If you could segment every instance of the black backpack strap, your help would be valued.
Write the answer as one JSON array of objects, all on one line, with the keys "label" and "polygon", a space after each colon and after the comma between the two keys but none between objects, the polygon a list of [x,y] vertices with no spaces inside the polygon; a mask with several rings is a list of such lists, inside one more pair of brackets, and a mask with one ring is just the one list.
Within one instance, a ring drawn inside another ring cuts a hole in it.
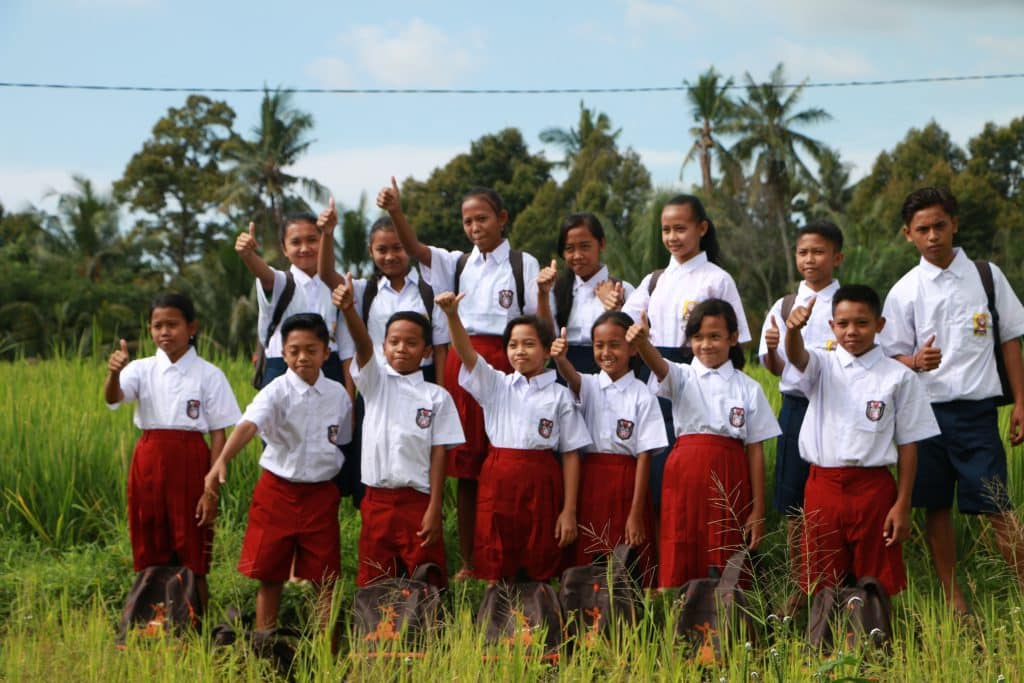
[{"label": "black backpack strap", "polygon": [[[509,262],[512,269],[520,310],[521,313],[525,305],[525,291],[523,257],[523,252],[519,250],[510,249],[509,254]],[[454,292],[457,296],[459,292],[459,282],[468,260],[469,254],[464,251],[459,257],[456,263],[454,278]]]},{"label": "black backpack strap", "polygon": [[575,274],[570,270],[559,274],[555,282],[553,288],[556,310],[556,325],[558,329],[567,326],[568,321],[574,300],[574,294]]},{"label": "black backpack strap", "polygon": [[423,280],[422,277],[418,277],[417,283],[421,299],[423,303],[428,321],[433,321],[434,295],[432,287]]},{"label": "black backpack strap", "polygon": [[1005,365],[1005,359],[1002,352],[1002,342],[999,329],[999,315],[996,305],[994,279],[990,262],[983,260],[974,261],[986,295],[988,308],[990,314],[992,335],[997,372],[1000,382],[1002,395],[995,398],[998,405],[1005,405],[1013,402],[1012,386]]},{"label": "black backpack strap", "polygon": [[648,284],[648,292],[649,296],[653,293],[660,277],[664,273],[665,268],[653,270]]},{"label": "black backpack strap", "polygon": [[378,285],[379,275],[375,274],[367,282],[364,290],[362,302],[361,315],[364,325],[368,320],[369,314],[372,303],[378,292]]},{"label": "black backpack strap", "polygon": [[456,264],[454,275],[454,284],[453,293],[457,295],[459,292],[461,275],[463,272],[468,261],[469,253],[464,251],[458,258]]},{"label": "black backpack strap", "polygon": [[292,300],[296,286],[294,278],[290,271],[285,271],[286,283],[281,295],[274,309],[264,344],[264,348],[269,347],[272,336],[279,325],[285,311]]},{"label": "black backpack strap", "polygon": [[796,299],[796,293],[791,293],[784,296],[782,300],[781,307],[782,324],[784,325],[794,307]]}]

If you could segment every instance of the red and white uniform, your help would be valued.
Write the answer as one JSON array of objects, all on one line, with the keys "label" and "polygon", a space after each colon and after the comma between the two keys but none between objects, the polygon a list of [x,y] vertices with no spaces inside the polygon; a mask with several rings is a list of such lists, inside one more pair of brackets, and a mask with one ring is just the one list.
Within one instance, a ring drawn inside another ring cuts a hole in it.
[{"label": "red and white uniform", "polygon": [[[310,276],[293,264],[289,269],[295,281],[295,289],[292,297],[281,318],[281,322],[293,315],[301,313],[317,313],[325,320],[329,333],[329,350],[336,353],[342,361],[354,356],[354,345],[343,318],[331,300],[331,291],[318,275]],[[274,283],[270,299],[257,279],[256,287],[258,310],[258,327],[260,344],[264,342],[271,322],[273,313],[286,285],[286,276],[284,272],[273,268]],[[282,341],[279,324],[266,349],[266,358],[282,358]]]}]

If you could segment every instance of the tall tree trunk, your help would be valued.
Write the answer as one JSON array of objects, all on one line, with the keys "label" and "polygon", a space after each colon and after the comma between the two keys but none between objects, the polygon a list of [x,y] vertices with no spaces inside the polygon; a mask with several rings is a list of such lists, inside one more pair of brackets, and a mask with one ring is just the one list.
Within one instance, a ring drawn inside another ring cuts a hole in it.
[{"label": "tall tree trunk", "polygon": [[700,160],[704,190],[710,197],[713,187],[711,173],[711,164],[710,151],[713,145],[711,134],[710,122],[705,118],[701,143],[701,151]]},{"label": "tall tree trunk", "polygon": [[776,217],[776,221],[779,231],[786,269],[787,279],[787,286],[791,286],[796,282],[795,257],[789,242],[789,184],[784,162],[772,162],[771,181],[772,194]]}]

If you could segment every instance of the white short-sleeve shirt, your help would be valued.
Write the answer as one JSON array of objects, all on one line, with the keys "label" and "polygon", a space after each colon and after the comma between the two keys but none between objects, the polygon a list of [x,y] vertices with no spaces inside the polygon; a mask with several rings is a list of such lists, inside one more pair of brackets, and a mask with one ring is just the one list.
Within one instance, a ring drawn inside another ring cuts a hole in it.
[{"label": "white short-sleeve shirt", "polygon": [[658,279],[653,293],[649,293],[649,284],[652,274],[648,274],[641,282],[626,301],[622,310],[638,322],[641,312],[646,312],[650,325],[650,340],[655,346],[678,348],[686,341],[685,328],[690,313],[697,304],[710,298],[720,298],[731,304],[737,316],[739,343],[751,341],[751,336],[738,290],[732,277],[723,269],[707,260],[706,252],[701,252],[684,263],[680,263],[673,258]]},{"label": "white short-sleeve shirt", "polygon": [[529,380],[518,372],[507,374],[493,368],[483,358],[479,358],[471,373],[464,366],[460,369],[459,384],[476,399],[483,409],[486,434],[494,446],[504,448],[538,450],[550,449],[560,452],[576,451],[590,444],[590,437],[583,419],[568,389],[555,382],[556,374],[554,370],[547,370]]},{"label": "white short-sleeve shirt", "polygon": [[[311,277],[294,265],[289,268],[295,282],[294,293],[266,349],[267,358],[282,358],[282,340],[279,327],[290,316],[301,313],[317,313],[323,317],[327,325],[330,337],[329,346],[331,351],[336,351],[340,359],[344,360],[354,356],[354,344],[343,318],[331,300],[331,291],[317,275]],[[285,288],[287,278],[284,272],[272,268],[274,275],[274,283],[270,299],[257,279],[256,283],[258,310],[258,331],[260,343],[266,342],[268,329],[272,320],[273,312]]]},{"label": "white short-sleeve shirt", "polygon": [[[836,349],[837,343],[830,325],[832,318],[832,299],[840,283],[834,279],[830,284],[818,292],[813,291],[803,280],[798,287],[794,302],[794,308],[807,305],[812,297],[816,297],[815,305],[811,312],[810,320],[801,331],[804,340],[805,348],[831,352]],[[772,307],[764,321],[758,353],[763,366],[768,351],[764,336],[771,327],[771,320],[773,315],[779,330],[779,346],[776,350],[782,361],[786,363],[785,344],[787,330],[785,321],[782,315],[782,297]],[[799,389],[784,378],[780,378],[779,389],[781,393],[799,396],[803,396]]]},{"label": "white short-sleeve shirt", "polygon": [[313,483],[331,480],[340,470],[345,459],[338,447],[348,443],[352,435],[352,404],[343,385],[327,378],[321,373],[315,384],[310,385],[290,369],[261,390],[246,409],[241,419],[255,424],[266,444],[259,463],[261,467],[286,480],[301,483]]},{"label": "white short-sleeve shirt", "polygon": [[[918,265],[901,278],[888,293],[883,312],[887,322],[878,338],[888,356],[916,354],[934,333],[934,345],[942,351],[942,359],[939,368],[918,374],[932,402],[946,402],[954,400],[978,400],[999,395],[1001,391],[995,360],[991,318],[985,292],[975,265],[961,249],[957,247],[952,263],[944,270],[921,259]],[[1024,335],[1024,308],[1000,269],[993,264],[992,271],[1001,339],[1005,341]]]},{"label": "white short-sleeve shirt", "polygon": [[[676,437],[691,434],[711,434],[737,439],[746,444],[756,443],[779,435],[781,431],[770,405],[760,385],[753,379],[735,368],[730,360],[715,368],[707,368],[695,357],[690,365],[668,361],[669,372],[658,385],[658,395],[672,400],[672,412]],[[657,381],[652,373],[651,381]]]},{"label": "white short-sleeve shirt", "polygon": [[[597,286],[610,279],[607,266],[602,265],[598,272],[593,275],[589,280],[584,280],[577,275],[574,276],[572,306],[566,324],[568,342],[573,345],[588,345],[592,344],[591,329],[595,320],[607,310],[596,293]],[[634,290],[633,286],[627,282],[622,281],[624,295],[628,298]],[[557,318],[557,307],[552,307],[552,313]]]},{"label": "white short-sleeve shirt", "polygon": [[637,379],[631,370],[617,380],[612,380],[604,370],[596,374],[581,374],[579,397],[582,413],[590,435],[591,445],[586,448],[585,452],[610,453],[636,456],[643,452],[659,451],[668,445],[664,425],[657,399],[650,392],[645,383]]},{"label": "white short-sleeve shirt", "polygon": [[912,443],[938,435],[940,431],[924,388],[916,375],[899,361],[887,357],[878,345],[860,356],[853,356],[841,347],[831,353],[811,349],[807,366],[803,373],[789,363],[783,372],[809,397],[808,409],[799,434],[799,449],[802,459],[822,467],[842,467],[846,466],[877,467],[897,464],[897,446]]},{"label": "white short-sleeve shirt", "polygon": [[423,493],[430,493],[431,448],[438,445],[449,447],[463,443],[465,439],[457,411],[450,394],[442,387],[425,381],[421,371],[406,375],[400,374],[389,365],[373,356],[361,369],[356,361],[351,367],[353,380],[365,402],[361,450],[361,481],[368,486],[383,488],[411,487]]},{"label": "white short-sleeve shirt", "polygon": [[119,375],[119,384],[125,398],[120,402],[107,405],[114,410],[125,402],[135,402],[134,424],[141,430],[162,429],[193,431],[205,433],[235,425],[240,415],[239,407],[227,378],[219,368],[199,357],[192,346],[173,364],[164,351],[158,348],[154,356],[139,359],[129,362]]}]

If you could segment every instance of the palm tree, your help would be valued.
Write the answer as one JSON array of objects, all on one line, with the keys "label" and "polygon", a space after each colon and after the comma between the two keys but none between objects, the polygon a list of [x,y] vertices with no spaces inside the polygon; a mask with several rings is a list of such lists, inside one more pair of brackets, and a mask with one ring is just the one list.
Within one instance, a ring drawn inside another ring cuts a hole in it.
[{"label": "palm tree", "polygon": [[55,255],[71,259],[81,275],[94,282],[100,279],[103,265],[123,253],[123,241],[119,228],[119,207],[110,195],[97,193],[89,179],[80,175],[72,175],[73,190],[63,193],[49,192],[46,196],[57,196],[58,215],[43,223],[43,229],[49,251]]},{"label": "palm tree", "polygon": [[700,125],[691,128],[689,132],[694,138],[694,142],[683,161],[683,168],[696,157],[700,162],[704,193],[711,193],[713,188],[711,169],[712,152],[718,158],[720,167],[727,177],[739,170],[728,149],[722,144],[717,135],[722,129],[727,127],[737,104],[728,96],[728,92],[733,86],[734,81],[731,77],[723,81],[721,76],[713,67],[699,76],[695,85],[685,81],[692,120]]},{"label": "palm tree", "polygon": [[611,131],[611,121],[607,114],[586,108],[584,102],[580,101],[580,117],[578,127],[567,129],[556,127],[550,127],[541,131],[538,138],[546,144],[552,144],[562,148],[566,157],[554,165],[570,169],[574,160],[586,145],[589,139],[596,134],[604,135],[613,140],[619,136],[621,129]]}]

